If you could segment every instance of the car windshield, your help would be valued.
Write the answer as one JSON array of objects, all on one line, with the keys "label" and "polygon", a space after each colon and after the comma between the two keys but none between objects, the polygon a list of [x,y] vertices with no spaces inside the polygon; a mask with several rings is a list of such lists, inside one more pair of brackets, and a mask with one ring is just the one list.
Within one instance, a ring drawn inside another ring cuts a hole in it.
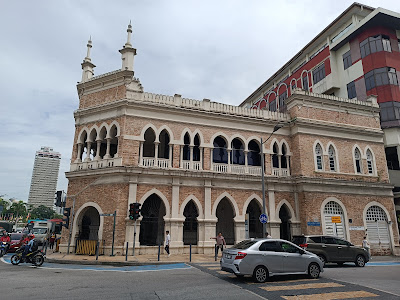
[{"label": "car windshield", "polygon": [[47,229],[45,228],[33,228],[32,231],[33,234],[45,234],[47,233]]},{"label": "car windshield", "polygon": [[22,238],[23,234],[16,233],[12,233],[11,236],[11,240],[20,240]]},{"label": "car windshield", "polygon": [[243,241],[238,243],[231,247],[233,249],[246,249],[255,244],[257,242],[254,240],[245,240]]}]

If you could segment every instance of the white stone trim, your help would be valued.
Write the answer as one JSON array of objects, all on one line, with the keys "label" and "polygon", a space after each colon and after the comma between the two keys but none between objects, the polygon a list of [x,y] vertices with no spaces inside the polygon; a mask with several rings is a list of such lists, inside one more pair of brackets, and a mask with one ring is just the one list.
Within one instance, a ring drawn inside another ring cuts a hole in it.
[{"label": "white stone trim", "polygon": [[140,203],[143,205],[146,199],[153,194],[156,194],[163,202],[166,209],[166,214],[164,217],[164,219],[169,219],[171,218],[170,211],[170,205],[168,200],[164,195],[164,194],[157,189],[155,188],[153,188],[143,195],[139,202]]},{"label": "white stone trim", "polygon": [[326,233],[325,225],[326,227],[325,221],[324,210],[325,206],[328,202],[333,201],[340,205],[343,211],[343,215],[344,221],[343,223],[345,228],[346,234],[346,239],[350,242],[351,242],[351,238],[349,228],[348,219],[348,215],[347,210],[345,206],[342,201],[341,201],[335,197],[327,197],[322,203],[320,209],[321,224],[324,236]]},{"label": "white stone trim", "polygon": [[[262,214],[263,208],[262,200],[257,194],[253,194],[249,197],[248,197],[243,206],[242,215],[245,216],[247,209],[249,205],[252,200],[256,200],[256,203],[257,201],[260,208]],[[266,214],[269,215],[268,212],[267,202],[266,204]]]},{"label": "white stone trim", "polygon": [[212,218],[216,218],[216,212],[218,205],[222,199],[226,197],[230,202],[232,206],[233,210],[235,214],[234,219],[238,216],[240,216],[239,211],[237,204],[235,200],[229,193],[225,192],[224,192],[219,196],[218,196],[214,203],[211,216]]},{"label": "white stone trim", "polygon": [[290,217],[291,222],[298,221],[298,218],[290,203],[285,199],[282,199],[278,204],[276,208],[275,215],[279,217],[277,218],[280,220],[279,216],[279,212],[282,206],[285,204],[288,208],[291,215],[291,219]]},{"label": "white stone trim", "polygon": [[198,220],[203,219],[204,219],[203,207],[202,207],[201,203],[198,199],[198,198],[193,195],[189,195],[182,203],[180,206],[179,213],[179,217],[184,218],[184,217],[183,213],[186,206],[192,199],[195,204],[196,204],[199,216],[198,215]]}]

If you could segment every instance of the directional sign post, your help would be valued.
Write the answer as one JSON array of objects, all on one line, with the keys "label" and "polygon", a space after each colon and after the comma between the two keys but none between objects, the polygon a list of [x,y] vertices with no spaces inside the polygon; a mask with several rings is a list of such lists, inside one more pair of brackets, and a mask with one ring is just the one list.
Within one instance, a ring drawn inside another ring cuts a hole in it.
[{"label": "directional sign post", "polygon": [[261,214],[259,218],[260,222],[263,224],[267,223],[268,219],[267,215],[265,214]]}]

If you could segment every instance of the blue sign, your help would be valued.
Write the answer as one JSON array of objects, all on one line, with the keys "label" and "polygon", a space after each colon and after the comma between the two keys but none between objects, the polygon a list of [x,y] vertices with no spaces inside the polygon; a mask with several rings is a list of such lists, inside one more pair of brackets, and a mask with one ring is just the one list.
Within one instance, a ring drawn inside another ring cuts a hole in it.
[{"label": "blue sign", "polygon": [[307,222],[307,226],[321,226],[320,222]]},{"label": "blue sign", "polygon": [[265,214],[261,214],[259,218],[260,222],[264,224],[267,223],[268,219],[267,215]]}]

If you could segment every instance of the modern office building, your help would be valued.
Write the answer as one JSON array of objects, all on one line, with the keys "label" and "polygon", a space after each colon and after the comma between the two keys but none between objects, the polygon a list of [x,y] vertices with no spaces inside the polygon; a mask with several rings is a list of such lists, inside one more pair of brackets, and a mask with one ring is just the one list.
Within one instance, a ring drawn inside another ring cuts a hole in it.
[{"label": "modern office building", "polygon": [[54,209],[55,194],[57,185],[58,175],[61,157],[61,153],[55,152],[51,147],[41,147],[40,151],[36,151],[31,183],[28,201],[28,205],[29,204],[35,207],[42,205]]},{"label": "modern office building", "polygon": [[[141,204],[141,217],[137,220],[136,253],[157,253],[157,245],[163,243],[165,229],[171,232],[171,253],[188,252],[190,245],[194,253],[213,253],[214,242],[211,238],[221,231],[229,245],[242,240],[247,236],[260,238],[263,234],[259,218],[264,206],[268,217],[267,228],[273,237],[288,239],[297,234],[329,234],[345,238],[355,244],[360,244],[364,235],[368,233],[374,254],[400,253],[399,238],[393,200],[392,186],[389,182],[377,97],[369,94],[362,100],[332,95],[336,90],[327,94],[316,93],[308,71],[299,73],[307,73],[308,91],[286,84],[286,97],[281,104],[269,110],[259,109],[276,100],[264,96],[263,87],[239,107],[211,101],[184,98],[178,94],[171,96],[146,92],[138,78],[134,77],[133,64],[136,52],[131,43],[132,29],[129,25],[127,41],[121,51],[122,68],[93,77],[94,66],[90,57],[92,42],[88,43],[87,54],[82,64],[82,78],[78,85],[79,107],[75,112],[75,133],[70,170],[66,175],[69,181],[66,207],[74,207],[71,246],[79,253],[92,252],[98,240],[107,254],[112,250],[111,241],[115,241],[114,249],[117,254],[125,253],[127,242],[132,249],[135,222],[129,219],[129,204],[136,202]],[[64,253],[68,244],[69,232],[64,229],[60,249]],[[262,183],[262,171],[265,176],[265,207],[263,202]],[[349,9],[356,16],[361,9],[356,5]],[[113,239],[114,219],[108,215],[116,211],[115,235]],[[329,86],[327,76],[322,76],[325,86]],[[283,127],[275,132],[277,122]],[[327,51],[324,47],[318,57]]]},{"label": "modern office building", "polygon": [[366,101],[371,97],[376,97],[380,108],[380,120],[384,135],[385,150],[390,181],[394,186],[394,199],[398,221],[400,221],[400,93],[399,85],[400,71],[400,14],[381,8],[373,8],[355,2],[318,35],[269,78],[244,101],[241,106],[265,110],[285,112],[286,108],[286,100],[296,88],[318,94],[330,95],[338,97]]}]

